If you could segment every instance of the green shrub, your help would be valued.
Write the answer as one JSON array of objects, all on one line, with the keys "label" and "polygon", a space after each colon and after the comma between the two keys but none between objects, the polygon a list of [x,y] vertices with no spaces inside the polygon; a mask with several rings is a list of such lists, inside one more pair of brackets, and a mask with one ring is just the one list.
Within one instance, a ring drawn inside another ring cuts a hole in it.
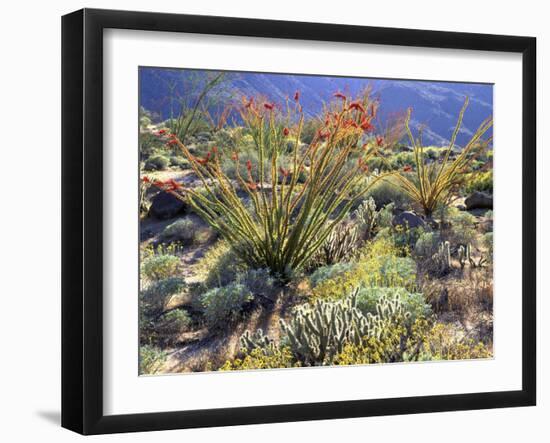
[{"label": "green shrub", "polygon": [[312,288],[318,285],[324,281],[329,279],[335,276],[351,270],[355,266],[351,263],[335,263],[337,264],[323,266],[317,269],[309,278]]},{"label": "green shrub", "polygon": [[439,245],[441,242],[441,238],[439,232],[428,231],[421,234],[416,242],[414,249],[414,254],[419,257],[425,259],[432,257],[432,255],[436,253]]},{"label": "green shrub", "polygon": [[389,228],[393,228],[393,222],[395,205],[393,202],[388,204],[384,205],[382,209],[378,213],[377,220],[377,224],[379,229]]},{"label": "green shrub", "polygon": [[367,196],[372,197],[376,203],[376,207],[380,209],[393,202],[395,208],[404,209],[409,207],[412,200],[398,185],[395,179],[390,176],[375,183],[367,193]]},{"label": "green shrub", "polygon": [[143,168],[148,171],[158,171],[167,169],[170,163],[170,159],[162,154],[154,154],[147,159]]},{"label": "green shrub", "polygon": [[187,287],[184,279],[177,277],[170,277],[165,279],[153,282],[140,292],[141,311],[147,315],[154,315],[163,311],[172,297],[185,291]]},{"label": "green shrub", "polygon": [[139,360],[140,374],[143,375],[150,374],[154,374],[158,372],[166,360],[167,356],[166,353],[159,348],[149,345],[145,345],[140,347],[140,356]]},{"label": "green shrub", "polygon": [[348,270],[338,273],[318,283],[312,290],[312,297],[331,300],[337,300],[344,297],[356,288],[373,286],[382,287],[403,287],[413,291],[416,285],[416,262],[409,257],[400,257],[401,251],[390,239],[378,238],[368,244],[361,253],[357,262]]},{"label": "green shrub", "polygon": [[485,192],[492,194],[493,192],[493,169],[487,171],[475,173],[468,176],[465,181],[466,184],[464,189],[465,193],[469,194],[475,191]]},{"label": "green shrub", "polygon": [[174,343],[177,339],[178,335],[190,329],[192,321],[187,311],[180,309],[174,309],[162,315],[155,325],[154,330],[155,338],[166,345]]},{"label": "green shrub", "polygon": [[170,159],[170,165],[176,167],[180,169],[189,169],[189,163],[184,157],[178,156],[171,156]]},{"label": "green shrub", "polygon": [[365,316],[367,313],[376,314],[376,307],[381,298],[388,297],[397,297],[403,305],[404,311],[410,313],[410,321],[413,322],[418,318],[428,317],[432,314],[431,305],[426,302],[423,294],[416,292],[410,292],[403,288],[366,287],[368,288],[361,288],[357,293],[357,307]]},{"label": "green shrub", "polygon": [[196,241],[198,232],[197,231],[197,226],[195,222],[189,218],[182,218],[169,225],[160,233],[159,240],[164,243],[179,242],[184,245],[191,245]]},{"label": "green shrub", "polygon": [[236,274],[246,272],[248,268],[226,241],[220,240],[207,251],[197,264],[196,268],[199,275],[204,275],[204,287],[211,288],[224,286],[235,280]]},{"label": "green shrub", "polygon": [[264,353],[261,349],[257,348],[249,352],[245,352],[237,358],[233,360],[228,360],[220,369],[220,371],[246,370],[259,369],[272,369],[297,367],[301,366],[294,358],[289,347],[283,347],[280,349],[277,348],[274,352],[268,354]]},{"label": "green shrub", "polygon": [[446,234],[449,240],[452,245],[463,245],[474,244],[476,240],[476,232],[475,227],[477,220],[475,216],[465,211],[460,211],[455,208],[449,208],[447,215],[447,221],[450,223],[451,227]]},{"label": "green shrub", "polygon": [[238,283],[232,283],[226,286],[212,289],[201,295],[200,300],[206,322],[212,327],[221,327],[229,321],[235,320],[242,311],[245,305],[250,302],[253,298],[251,291],[245,285]]},{"label": "green shrub", "polygon": [[143,259],[141,267],[141,275],[151,280],[162,280],[176,275],[180,270],[181,265],[179,257],[172,255],[159,254],[161,255],[154,255]]},{"label": "green shrub", "polygon": [[276,285],[276,281],[270,274],[269,270],[264,268],[265,269],[251,269],[238,273],[235,277],[235,282],[245,286],[254,294],[265,295],[271,293]]}]

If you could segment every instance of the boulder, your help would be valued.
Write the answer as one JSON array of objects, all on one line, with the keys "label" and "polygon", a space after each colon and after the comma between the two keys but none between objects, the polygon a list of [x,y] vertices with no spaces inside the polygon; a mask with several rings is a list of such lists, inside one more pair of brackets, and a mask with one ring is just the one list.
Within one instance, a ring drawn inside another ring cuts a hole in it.
[{"label": "boulder", "polygon": [[493,209],[493,198],[491,195],[478,191],[476,191],[466,198],[464,202],[467,210],[478,209]]},{"label": "boulder", "polygon": [[167,192],[159,192],[152,200],[151,206],[149,210],[149,215],[158,219],[167,219],[175,217],[177,215],[184,213],[186,209],[185,203]]},{"label": "boulder", "polygon": [[392,222],[394,226],[402,225],[403,226],[407,226],[410,228],[424,227],[426,223],[420,216],[411,211],[406,211],[399,214],[394,217]]}]

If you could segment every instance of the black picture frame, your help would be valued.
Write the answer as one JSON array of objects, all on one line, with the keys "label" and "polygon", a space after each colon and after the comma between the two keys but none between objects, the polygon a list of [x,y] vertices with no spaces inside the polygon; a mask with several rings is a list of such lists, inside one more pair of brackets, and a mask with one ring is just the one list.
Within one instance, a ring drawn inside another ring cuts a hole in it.
[{"label": "black picture frame", "polygon": [[[536,55],[536,38],[524,37],[309,23],[157,13],[83,9],[64,16],[62,20],[62,426],[82,434],[97,434],[296,421],[524,406],[536,405]],[[522,390],[512,391],[312,403],[106,416],[103,412],[103,345],[102,341],[103,313],[102,287],[103,247],[103,147],[103,30],[108,28],[324,41],[507,52],[522,54],[523,71],[522,164],[523,199],[522,204]]]}]

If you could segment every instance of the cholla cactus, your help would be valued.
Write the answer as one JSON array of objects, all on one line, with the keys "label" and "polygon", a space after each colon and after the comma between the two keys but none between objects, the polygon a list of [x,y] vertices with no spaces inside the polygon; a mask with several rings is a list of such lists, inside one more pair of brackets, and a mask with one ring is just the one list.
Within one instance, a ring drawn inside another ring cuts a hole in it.
[{"label": "cholla cactus", "polygon": [[276,346],[272,340],[268,336],[264,334],[262,329],[258,329],[255,333],[251,333],[247,329],[240,338],[240,344],[241,348],[244,352],[249,353],[256,349],[260,349],[264,355],[272,355],[276,350]]},{"label": "cholla cactus", "polygon": [[364,200],[354,213],[357,223],[357,227],[363,238],[366,240],[370,239],[373,233],[375,227],[377,223],[378,216],[378,212],[376,210],[376,205],[375,200],[371,197],[367,198],[369,199]]},{"label": "cholla cactus", "polygon": [[348,259],[356,249],[358,244],[359,239],[357,227],[353,225],[339,224],[329,235],[312,260],[315,263],[322,265],[331,265]]},{"label": "cholla cactus", "polygon": [[475,268],[484,266],[487,262],[487,260],[482,254],[476,262],[475,258],[471,254],[471,245],[467,244],[466,246],[461,245],[458,249],[458,257],[461,269],[464,269],[466,263],[469,263],[471,267]]},{"label": "cholla cactus", "polygon": [[432,256],[432,260],[435,266],[434,271],[440,274],[444,274],[448,272],[452,267],[451,261],[450,242],[446,241],[439,244],[437,252]]},{"label": "cholla cactus", "polygon": [[406,319],[409,313],[405,313],[399,297],[382,297],[378,303],[376,315],[369,314],[365,315],[356,307],[356,298],[357,290],[343,301],[335,302],[325,302],[318,299],[313,306],[306,306],[298,308],[296,316],[288,323],[281,319],[281,327],[286,336],[291,349],[297,360],[307,365],[323,365],[331,362],[336,355],[341,353],[347,344],[360,345],[365,338],[372,337],[379,338],[396,318]]}]

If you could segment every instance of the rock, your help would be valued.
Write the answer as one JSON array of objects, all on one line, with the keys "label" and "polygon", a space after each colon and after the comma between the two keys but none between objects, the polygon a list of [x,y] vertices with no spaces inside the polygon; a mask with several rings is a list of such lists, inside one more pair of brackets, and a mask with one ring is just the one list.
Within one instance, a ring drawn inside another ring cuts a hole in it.
[{"label": "rock", "polygon": [[394,217],[392,222],[394,226],[400,225],[404,226],[408,226],[410,228],[425,227],[425,221],[419,216],[413,212],[409,211],[406,211],[399,214]]},{"label": "rock", "polygon": [[164,192],[160,192],[154,197],[153,197],[151,206],[149,210],[149,215],[159,219],[167,219],[175,217],[176,215],[184,213],[186,209],[185,203],[180,200],[172,195],[168,193]]},{"label": "rock", "polygon": [[465,205],[460,204],[455,207],[460,211],[466,211],[467,209]]},{"label": "rock", "polygon": [[466,198],[464,202],[466,206],[467,210],[478,209],[493,209],[493,197],[483,192],[476,191]]}]

